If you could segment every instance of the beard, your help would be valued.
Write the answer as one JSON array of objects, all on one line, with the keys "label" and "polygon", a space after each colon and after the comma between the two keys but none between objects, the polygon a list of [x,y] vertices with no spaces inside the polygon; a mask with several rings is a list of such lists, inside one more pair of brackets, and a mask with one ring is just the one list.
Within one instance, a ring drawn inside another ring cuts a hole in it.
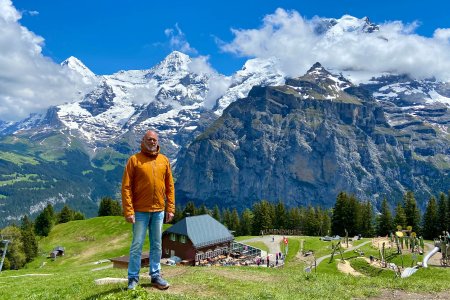
[{"label": "beard", "polygon": [[145,141],[144,140],[144,144],[147,150],[151,152],[156,152],[157,150],[157,144],[153,145],[150,145]]}]

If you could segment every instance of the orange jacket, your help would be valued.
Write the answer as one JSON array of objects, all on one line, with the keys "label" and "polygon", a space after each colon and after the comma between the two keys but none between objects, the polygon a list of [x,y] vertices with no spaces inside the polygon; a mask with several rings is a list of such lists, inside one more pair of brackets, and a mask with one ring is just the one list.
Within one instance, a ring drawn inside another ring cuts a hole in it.
[{"label": "orange jacket", "polygon": [[122,180],[122,204],[124,215],[127,216],[134,215],[134,211],[141,212],[148,212],[165,211],[175,213],[175,208],[174,185],[170,164],[167,157],[159,153],[159,146],[156,155],[149,155],[142,152],[132,155],[129,159],[125,168]]}]

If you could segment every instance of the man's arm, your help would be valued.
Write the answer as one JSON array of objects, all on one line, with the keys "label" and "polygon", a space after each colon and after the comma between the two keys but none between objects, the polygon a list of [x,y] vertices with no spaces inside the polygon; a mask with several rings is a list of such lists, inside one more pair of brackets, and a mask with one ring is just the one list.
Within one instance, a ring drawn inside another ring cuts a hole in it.
[{"label": "man's arm", "polygon": [[173,178],[171,169],[169,161],[167,161],[167,166],[165,178],[165,183],[166,205],[166,222],[170,222],[172,219],[174,215],[175,209],[175,192]]},{"label": "man's arm", "polygon": [[134,164],[131,157],[128,161],[123,174],[122,183],[122,203],[123,213],[127,222],[131,223],[135,223],[134,215],[134,211],[132,201],[132,180],[134,173]]}]

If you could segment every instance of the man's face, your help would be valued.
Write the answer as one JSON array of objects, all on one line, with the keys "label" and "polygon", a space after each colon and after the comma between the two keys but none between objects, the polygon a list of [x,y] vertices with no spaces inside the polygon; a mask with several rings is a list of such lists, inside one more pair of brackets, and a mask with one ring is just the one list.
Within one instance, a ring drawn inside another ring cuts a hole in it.
[{"label": "man's face", "polygon": [[149,151],[155,151],[157,150],[158,142],[158,137],[156,133],[152,131],[148,131],[145,135],[143,139],[145,145]]}]

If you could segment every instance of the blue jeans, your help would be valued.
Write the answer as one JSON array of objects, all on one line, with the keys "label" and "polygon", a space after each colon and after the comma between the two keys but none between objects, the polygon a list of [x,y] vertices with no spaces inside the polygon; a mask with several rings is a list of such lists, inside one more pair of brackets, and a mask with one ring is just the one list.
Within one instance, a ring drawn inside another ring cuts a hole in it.
[{"label": "blue jeans", "polygon": [[139,279],[139,273],[141,265],[141,254],[147,230],[149,230],[150,252],[149,251],[150,268],[149,272],[151,276],[159,275],[160,269],[160,261],[162,253],[161,237],[162,233],[162,227],[165,213],[163,211],[159,212],[135,212],[135,222],[133,225],[133,238],[130,250],[130,256],[128,268],[128,278]]}]

